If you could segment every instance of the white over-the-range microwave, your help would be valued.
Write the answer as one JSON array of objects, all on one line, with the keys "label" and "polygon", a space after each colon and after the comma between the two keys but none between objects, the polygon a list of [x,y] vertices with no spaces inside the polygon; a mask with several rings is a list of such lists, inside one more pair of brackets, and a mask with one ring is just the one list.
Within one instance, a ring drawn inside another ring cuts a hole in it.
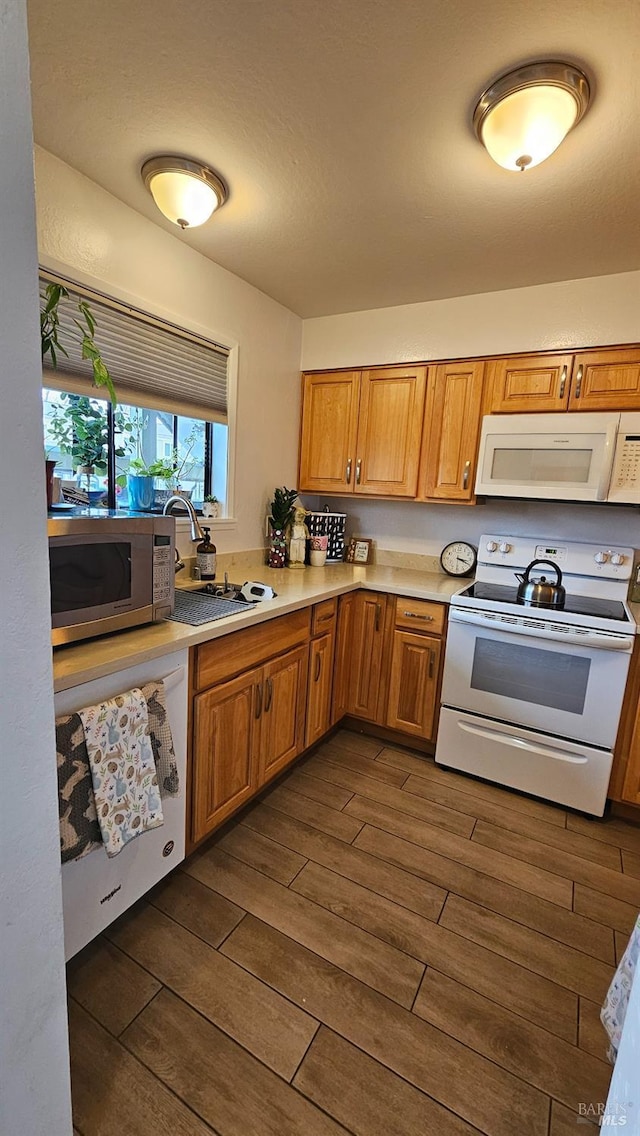
[{"label": "white over-the-range microwave", "polygon": [[475,491],[479,495],[529,499],[604,502],[623,504],[640,504],[640,412],[604,413],[579,412],[579,413],[492,415],[483,417]]}]

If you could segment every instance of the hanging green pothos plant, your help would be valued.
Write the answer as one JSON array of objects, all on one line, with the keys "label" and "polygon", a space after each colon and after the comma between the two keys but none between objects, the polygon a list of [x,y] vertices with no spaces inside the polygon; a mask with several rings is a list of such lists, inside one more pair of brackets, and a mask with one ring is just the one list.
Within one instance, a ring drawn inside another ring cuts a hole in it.
[{"label": "hanging green pothos plant", "polygon": [[[75,302],[80,319],[74,317],[73,321],[78,331],[82,358],[90,361],[92,368],[94,386],[105,388],[114,407],[117,403],[115,388],[108,369],[95,342],[95,319],[87,301],[81,297]],[[69,291],[61,284],[52,282],[47,285],[45,292],[44,305],[40,313],[41,351],[43,361],[48,355],[54,368],[58,365],[58,352],[68,357],[68,353],[59,339],[60,325],[59,304],[64,299],[71,299]]]}]

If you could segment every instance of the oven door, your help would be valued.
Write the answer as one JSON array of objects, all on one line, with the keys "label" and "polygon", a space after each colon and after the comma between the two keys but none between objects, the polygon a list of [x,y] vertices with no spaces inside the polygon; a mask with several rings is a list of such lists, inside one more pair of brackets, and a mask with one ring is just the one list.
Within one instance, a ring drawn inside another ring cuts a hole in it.
[{"label": "oven door", "polygon": [[591,633],[585,628],[572,628],[566,624],[556,631],[533,627],[514,627],[498,617],[468,608],[451,609],[441,699],[445,706],[466,710],[505,722],[542,731],[549,735],[585,741],[604,748],[612,748],[616,736],[633,643],[631,634]]},{"label": "oven door", "polygon": [[49,548],[53,643],[61,643],[143,622],[146,610],[152,611],[153,539],[149,533],[123,531],[79,533],[50,537]]}]

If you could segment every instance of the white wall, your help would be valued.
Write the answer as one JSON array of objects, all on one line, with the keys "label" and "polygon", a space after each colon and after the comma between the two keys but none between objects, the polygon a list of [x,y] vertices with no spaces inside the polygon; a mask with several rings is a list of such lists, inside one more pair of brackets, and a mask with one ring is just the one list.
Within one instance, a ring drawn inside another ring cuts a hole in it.
[{"label": "white wall", "polygon": [[295,484],[299,425],[299,379],[302,321],[283,306],[189,247],[187,234],[170,235],[51,154],[36,147],[36,194],[40,261],[46,267],[209,336],[226,345],[239,344],[235,514],[238,520],[237,528],[222,528],[214,537],[222,552],[259,547],[263,542],[265,506],[277,484]]},{"label": "white wall", "polygon": [[[374,538],[378,548],[396,550],[438,556],[446,543],[455,539],[468,539],[477,546],[479,536],[483,533],[541,536],[555,540],[571,540],[597,543],[601,541],[605,547],[617,545],[640,548],[640,513],[637,508],[579,504],[573,505],[496,501],[471,507],[410,502],[369,501],[352,498],[320,498],[321,508],[327,502],[331,509],[348,513],[347,534]],[[309,507],[316,508],[317,498],[309,499]]]},{"label": "white wall", "polygon": [[3,357],[0,372],[0,465],[2,541],[2,621],[0,687],[0,742],[2,757],[0,821],[0,888],[1,916],[0,959],[0,1131],[7,1136],[64,1136],[71,1131],[63,951],[55,746],[54,742],[49,599],[41,410],[36,241],[33,190],[32,148],[25,3],[21,0],[0,0],[0,265],[0,339]]},{"label": "white wall", "polygon": [[[303,369],[347,368],[373,364],[478,356],[521,351],[577,347],[640,341],[640,271],[512,290],[305,320],[303,327]],[[352,498],[331,501],[330,507],[349,512],[348,532],[375,538],[381,548],[404,549],[431,554],[437,553],[447,541],[459,537],[476,541],[481,532],[492,531],[588,541],[640,545],[640,517],[637,510],[597,506],[565,506],[496,502],[474,508],[397,502],[373,502]]]},{"label": "white wall", "polygon": [[302,360],[303,369],[351,367],[409,361],[460,358],[536,350],[582,347],[640,341],[640,271],[509,290],[304,320]]}]

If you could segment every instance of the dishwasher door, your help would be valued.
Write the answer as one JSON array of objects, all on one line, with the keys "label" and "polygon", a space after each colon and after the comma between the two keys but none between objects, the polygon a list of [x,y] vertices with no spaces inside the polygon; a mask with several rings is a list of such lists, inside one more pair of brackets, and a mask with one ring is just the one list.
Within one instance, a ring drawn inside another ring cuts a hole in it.
[{"label": "dishwasher door", "polygon": [[55,715],[73,712],[154,680],[165,679],[166,703],[173,739],[179,778],[178,796],[162,798],[164,824],[129,842],[116,857],[108,858],[103,848],[95,849],[82,858],[62,864],[62,878],[65,954],[67,961],[147,892],[185,857],[188,651],[179,651],[120,671],[107,677],[94,680],[55,695]]}]

